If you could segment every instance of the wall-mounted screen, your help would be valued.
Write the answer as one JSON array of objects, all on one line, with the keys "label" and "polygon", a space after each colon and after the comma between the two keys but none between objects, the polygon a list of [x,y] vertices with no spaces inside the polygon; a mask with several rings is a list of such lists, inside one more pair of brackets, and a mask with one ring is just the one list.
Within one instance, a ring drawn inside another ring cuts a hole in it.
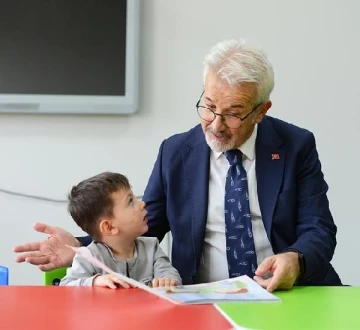
[{"label": "wall-mounted screen", "polygon": [[136,112],[138,104],[138,94],[139,0],[0,0],[0,112],[11,113],[115,114],[127,114]]}]

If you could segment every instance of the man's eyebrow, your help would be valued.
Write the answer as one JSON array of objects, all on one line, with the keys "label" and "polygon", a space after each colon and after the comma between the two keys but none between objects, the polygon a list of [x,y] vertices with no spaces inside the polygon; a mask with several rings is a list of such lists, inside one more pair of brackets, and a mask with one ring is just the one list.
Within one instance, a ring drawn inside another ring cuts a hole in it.
[{"label": "man's eyebrow", "polygon": [[232,108],[243,108],[245,107],[241,104],[233,104],[229,107]]},{"label": "man's eyebrow", "polygon": [[[239,103],[235,103],[231,105],[230,108],[244,108],[243,104]],[[205,99],[211,102],[213,102],[210,97],[205,97]]]}]

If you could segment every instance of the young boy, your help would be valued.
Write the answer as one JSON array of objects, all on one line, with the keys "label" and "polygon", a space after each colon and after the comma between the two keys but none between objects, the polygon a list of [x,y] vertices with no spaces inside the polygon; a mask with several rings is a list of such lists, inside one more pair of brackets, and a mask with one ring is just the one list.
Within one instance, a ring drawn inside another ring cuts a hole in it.
[{"label": "young boy", "polygon": [[[92,237],[93,241],[88,247],[94,257],[101,261],[114,271],[153,287],[162,286],[172,286],[181,284],[180,276],[160,247],[157,238],[149,237],[139,237],[148,230],[145,207],[145,203],[134,197],[129,183],[126,177],[120,174],[108,172],[104,172],[81,182],[73,187],[68,197],[69,201],[68,210],[77,225]],[[72,267],[67,270],[67,274],[61,281],[60,285],[83,286],[100,286],[114,288],[120,287],[129,288],[128,284],[96,267],[78,255],[74,256]]]}]

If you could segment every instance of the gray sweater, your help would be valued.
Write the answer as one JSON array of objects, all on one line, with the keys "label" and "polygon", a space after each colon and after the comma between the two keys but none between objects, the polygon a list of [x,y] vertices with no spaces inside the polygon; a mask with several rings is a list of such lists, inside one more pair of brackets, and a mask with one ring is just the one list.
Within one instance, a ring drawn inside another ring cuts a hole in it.
[{"label": "gray sweater", "polygon": [[[115,259],[109,247],[103,243],[93,242],[87,247],[94,256],[114,271],[143,283],[147,285],[151,284],[152,279],[165,277],[174,279],[181,285],[181,279],[179,273],[171,264],[169,259],[162,250],[160,246],[157,238],[151,237],[138,237],[136,241],[135,253],[133,258],[125,260],[119,260]],[[73,260],[72,267],[68,268],[66,276],[60,282],[60,286],[92,286],[94,276],[106,274],[102,269],[88,262],[87,260],[76,254]]]}]

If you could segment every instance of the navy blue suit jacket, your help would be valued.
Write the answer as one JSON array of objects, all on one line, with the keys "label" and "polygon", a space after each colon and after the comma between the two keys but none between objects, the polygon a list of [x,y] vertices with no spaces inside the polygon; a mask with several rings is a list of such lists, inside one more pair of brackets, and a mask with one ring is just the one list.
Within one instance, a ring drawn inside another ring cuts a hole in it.
[{"label": "navy blue suit jacket", "polygon": [[[256,169],[258,196],[263,222],[274,253],[280,253],[289,248],[293,248],[304,254],[306,265],[306,270],[298,285],[340,285],[341,281],[330,263],[336,246],[336,229],[329,207],[328,199],[326,195],[328,187],[323,177],[313,134],[306,130],[274,118],[266,116],[259,125],[256,143]],[[199,125],[185,133],[175,135],[167,139],[161,144],[158,156],[143,197],[147,205],[149,230],[147,236],[156,236],[161,240],[170,229],[173,236],[172,263],[178,270],[185,284],[193,283],[197,272],[202,250],[207,219],[210,149],[206,143],[202,129]]]}]

